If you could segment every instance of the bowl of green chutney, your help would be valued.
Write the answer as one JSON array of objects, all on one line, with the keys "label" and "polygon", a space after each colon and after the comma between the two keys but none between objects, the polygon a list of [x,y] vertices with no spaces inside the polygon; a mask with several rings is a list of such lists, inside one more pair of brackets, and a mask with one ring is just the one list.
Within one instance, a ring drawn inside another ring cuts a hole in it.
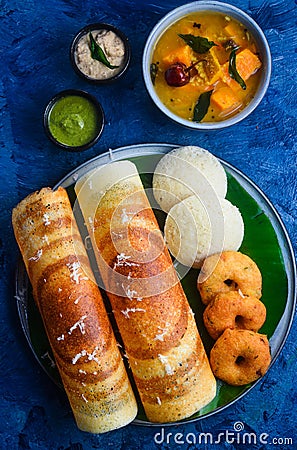
[{"label": "bowl of green chutney", "polygon": [[82,151],[87,149],[94,145],[99,139],[102,133],[104,126],[104,113],[101,105],[93,95],[81,90],[69,89],[60,92],[53,97],[47,105],[44,112],[43,121],[45,131],[50,140],[59,147],[69,151]]}]

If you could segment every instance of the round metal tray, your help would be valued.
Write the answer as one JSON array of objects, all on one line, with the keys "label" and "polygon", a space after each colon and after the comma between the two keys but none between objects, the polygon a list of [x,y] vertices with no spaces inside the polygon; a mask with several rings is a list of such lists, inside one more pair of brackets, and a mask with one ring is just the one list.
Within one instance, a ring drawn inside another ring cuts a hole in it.
[{"label": "round metal tray", "polygon": [[[261,332],[268,335],[272,354],[272,363],[276,360],[283,346],[289,332],[293,318],[296,300],[296,267],[292,247],[286,230],[278,214],[272,204],[259,188],[246,176],[227,162],[220,160],[226,170],[228,178],[228,189],[227,198],[241,210],[245,224],[245,237],[240,250],[248,254],[256,261],[262,273],[263,281],[263,295],[262,299],[267,309],[267,318]],[[50,349],[39,313],[33,299],[30,284],[21,258],[17,267],[15,284],[17,308],[23,330],[33,353],[49,377],[61,386],[61,382]],[[135,163],[140,173],[146,175],[143,179],[145,187],[150,187],[152,173],[159,159],[178,145],[154,143],[148,144],[133,145],[114,149],[102,154],[83,164],[60,180],[54,188],[62,186],[66,189],[72,202],[75,201],[74,185],[78,178],[96,167],[118,160],[129,159]],[[229,406],[242,397],[262,379],[249,385],[238,387],[230,386],[218,381],[217,395],[212,402],[189,418],[176,423],[188,423],[216,413]],[[201,312],[201,302],[196,287],[197,270],[191,269],[182,281],[183,286],[194,311],[200,333],[207,352],[209,351],[213,343],[204,328]],[[151,426],[164,426],[173,424],[150,423],[147,419],[140,403],[139,412],[134,422],[135,424]]]}]

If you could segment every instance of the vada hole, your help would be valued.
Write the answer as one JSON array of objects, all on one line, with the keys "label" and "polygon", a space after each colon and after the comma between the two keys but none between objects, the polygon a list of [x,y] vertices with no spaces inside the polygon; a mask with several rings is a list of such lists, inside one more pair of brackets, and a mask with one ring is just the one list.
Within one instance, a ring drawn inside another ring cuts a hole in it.
[{"label": "vada hole", "polygon": [[244,317],[240,315],[237,315],[235,318],[235,323],[238,328],[245,328],[244,325]]},{"label": "vada hole", "polygon": [[244,363],[245,359],[243,356],[240,355],[236,358],[235,363],[238,365],[240,365]]},{"label": "vada hole", "polygon": [[228,287],[232,287],[235,290],[237,290],[238,285],[237,284],[234,280],[229,279],[225,279],[227,280],[224,280],[224,282]]}]

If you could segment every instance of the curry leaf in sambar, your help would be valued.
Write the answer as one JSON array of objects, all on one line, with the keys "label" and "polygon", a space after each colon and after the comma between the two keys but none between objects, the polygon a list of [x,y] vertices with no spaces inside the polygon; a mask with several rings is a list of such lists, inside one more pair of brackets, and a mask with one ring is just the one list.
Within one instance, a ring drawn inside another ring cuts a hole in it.
[{"label": "curry leaf in sambar", "polygon": [[213,91],[213,90],[202,93],[200,96],[195,106],[194,111],[193,117],[193,121],[197,122],[201,122],[202,118],[203,119],[207,112],[210,104],[210,98]]},{"label": "curry leaf in sambar", "polygon": [[191,34],[178,34],[178,36],[182,38],[186,43],[188,45],[197,53],[201,54],[205,53],[211,49],[212,47],[218,45],[211,41],[210,41],[206,38],[199,36],[195,36]]},{"label": "curry leaf in sambar", "polygon": [[246,85],[245,82],[240,75],[237,70],[236,65],[236,51],[237,51],[239,47],[237,47],[232,50],[229,57],[229,65],[228,69],[230,77],[234,79],[241,87],[244,91],[246,89]]},{"label": "curry leaf in sambar", "polygon": [[158,65],[156,63],[152,63],[150,66],[150,71],[151,79],[154,86],[156,78],[158,71]]}]

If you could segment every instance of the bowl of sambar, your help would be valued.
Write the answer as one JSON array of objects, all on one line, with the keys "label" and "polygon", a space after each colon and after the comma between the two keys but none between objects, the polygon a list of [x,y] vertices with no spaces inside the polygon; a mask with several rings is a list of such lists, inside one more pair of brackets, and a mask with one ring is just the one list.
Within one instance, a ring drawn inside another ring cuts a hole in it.
[{"label": "bowl of sambar", "polygon": [[271,54],[265,35],[255,21],[243,11],[231,5],[215,1],[197,1],[174,9],[165,16],[155,25],[148,38],[144,49],[142,65],[144,81],[149,94],[156,106],[171,119],[190,128],[202,130],[220,129],[234,124],[245,118],[258,106],[265,94],[269,84],[271,71]]}]

